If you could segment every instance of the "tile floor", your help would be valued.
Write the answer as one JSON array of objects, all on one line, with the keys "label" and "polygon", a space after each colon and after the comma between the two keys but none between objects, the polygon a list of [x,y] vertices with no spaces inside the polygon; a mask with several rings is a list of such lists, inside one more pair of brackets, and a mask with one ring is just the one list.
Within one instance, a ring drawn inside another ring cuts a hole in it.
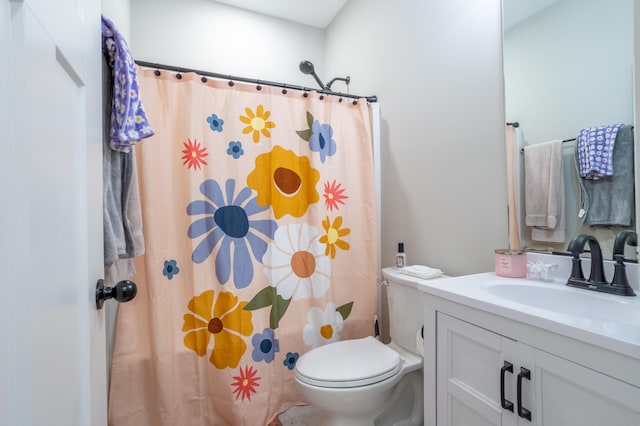
[{"label": "tile floor", "polygon": [[278,416],[282,426],[319,426],[319,412],[317,408],[308,405],[306,406],[299,406],[293,407]]}]

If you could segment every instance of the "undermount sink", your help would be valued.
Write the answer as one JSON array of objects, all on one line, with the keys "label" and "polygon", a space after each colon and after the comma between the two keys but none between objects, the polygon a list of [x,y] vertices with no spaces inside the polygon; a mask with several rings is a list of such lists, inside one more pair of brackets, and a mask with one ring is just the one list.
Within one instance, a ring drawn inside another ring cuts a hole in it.
[{"label": "undermount sink", "polygon": [[516,280],[512,283],[506,284],[502,283],[488,284],[485,289],[492,295],[520,304],[546,310],[551,312],[570,315],[598,321],[610,321],[614,315],[617,321],[636,325],[640,324],[640,307],[634,296],[631,300],[623,296],[615,296],[583,290],[569,288],[565,286],[539,283],[520,282]]}]

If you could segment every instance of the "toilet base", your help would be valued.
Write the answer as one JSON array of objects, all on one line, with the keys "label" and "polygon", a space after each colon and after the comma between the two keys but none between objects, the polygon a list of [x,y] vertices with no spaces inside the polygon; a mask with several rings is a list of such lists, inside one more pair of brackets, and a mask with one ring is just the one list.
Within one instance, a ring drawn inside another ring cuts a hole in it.
[{"label": "toilet base", "polygon": [[327,416],[321,415],[319,426],[375,426],[375,418],[366,418],[358,417],[360,418],[338,417]]},{"label": "toilet base", "polygon": [[401,380],[388,380],[355,390],[351,388],[324,388],[311,385],[296,380],[296,386],[305,400],[320,410],[321,417],[320,426],[373,426],[376,418],[385,410],[386,404],[392,397],[394,385]]},{"label": "toilet base", "polygon": [[418,370],[410,373],[403,377],[396,386],[387,407],[383,413],[377,417],[374,424],[377,426],[421,426],[424,422],[424,387],[422,370]]},{"label": "toilet base", "polygon": [[[296,383],[305,399],[315,401],[314,406],[320,410],[320,426],[418,426],[423,424],[424,409],[423,396],[423,375],[421,369],[406,374],[398,382],[392,381],[378,384],[376,391],[369,388],[367,392],[357,393],[344,389],[322,389],[299,382]],[[309,398],[309,392],[313,393],[314,398]]]}]

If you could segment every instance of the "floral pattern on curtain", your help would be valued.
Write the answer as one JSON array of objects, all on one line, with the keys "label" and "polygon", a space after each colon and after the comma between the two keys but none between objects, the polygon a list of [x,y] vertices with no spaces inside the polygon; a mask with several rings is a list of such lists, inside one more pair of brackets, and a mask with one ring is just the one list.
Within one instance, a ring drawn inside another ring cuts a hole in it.
[{"label": "floral pattern on curtain", "polygon": [[377,301],[377,220],[369,107],[364,99],[354,103],[336,97],[265,87],[202,79],[194,74],[183,74],[181,80],[171,73],[140,69],[139,74],[140,92],[156,135],[136,147],[146,254],[136,260],[138,297],[119,308],[110,390],[109,424],[113,426],[240,425],[264,425],[287,408],[304,403],[295,386],[293,371],[300,355],[313,348],[340,340],[372,335]]}]

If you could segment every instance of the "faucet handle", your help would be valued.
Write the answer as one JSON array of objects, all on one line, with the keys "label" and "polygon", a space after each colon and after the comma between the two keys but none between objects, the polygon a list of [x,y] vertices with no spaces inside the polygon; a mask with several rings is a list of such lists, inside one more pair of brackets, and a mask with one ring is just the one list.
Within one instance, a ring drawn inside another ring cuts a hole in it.
[{"label": "faucet handle", "polygon": [[630,296],[635,296],[635,293],[631,287],[628,280],[626,272],[626,268],[624,264],[624,254],[614,254],[614,258],[615,262],[614,267],[614,274],[611,286],[616,289],[615,294]]}]

